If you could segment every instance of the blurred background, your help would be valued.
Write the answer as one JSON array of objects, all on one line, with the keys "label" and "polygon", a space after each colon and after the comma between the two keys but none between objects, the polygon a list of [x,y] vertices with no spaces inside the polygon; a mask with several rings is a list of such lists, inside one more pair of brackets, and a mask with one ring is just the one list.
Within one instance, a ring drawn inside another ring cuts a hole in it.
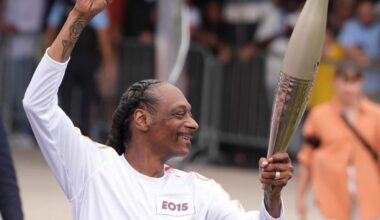
[{"label": "blurred background", "polygon": [[[271,109],[280,69],[290,35],[305,1],[300,0],[160,0],[114,0],[108,10],[94,18],[82,35],[75,49],[60,91],[60,105],[84,134],[104,144],[109,129],[111,117],[121,95],[127,87],[136,81],[147,78],[158,78],[171,81],[183,91],[192,105],[193,114],[200,127],[188,158],[172,163],[181,168],[195,170],[220,182],[231,194],[233,198],[240,199],[247,209],[257,209],[262,199],[262,194],[258,179],[257,164],[259,158],[266,155],[268,141]],[[35,68],[46,49],[50,45],[76,1],[70,0],[0,0],[0,101],[2,115],[14,161],[26,219],[70,219],[69,206],[41,156],[21,105],[21,100]],[[336,63],[347,58],[355,60],[364,69],[365,79],[364,92],[373,101],[380,102],[380,1],[372,1],[373,7],[357,7],[360,0],[331,0],[329,7],[327,29],[324,48],[315,86],[308,105],[308,110],[319,104],[328,101],[334,96],[333,79]],[[297,188],[297,172],[284,193],[284,198],[288,219],[296,219],[295,196]],[[302,144],[302,136],[299,128],[289,147],[289,153],[297,165],[296,156]],[[370,34],[366,28],[351,28],[348,23],[354,20],[371,29]],[[312,195],[308,200],[312,216],[313,208]]]}]

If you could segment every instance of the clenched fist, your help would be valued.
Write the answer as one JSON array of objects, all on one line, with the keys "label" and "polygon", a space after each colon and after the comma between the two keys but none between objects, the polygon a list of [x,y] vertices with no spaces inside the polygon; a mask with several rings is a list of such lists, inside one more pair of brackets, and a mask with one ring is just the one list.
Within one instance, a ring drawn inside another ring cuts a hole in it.
[{"label": "clenched fist", "polygon": [[80,16],[89,20],[93,17],[98,13],[107,7],[112,1],[113,0],[77,0],[73,10]]},{"label": "clenched fist", "polygon": [[275,194],[280,193],[282,189],[292,177],[293,173],[293,168],[291,160],[287,153],[277,153],[268,158],[261,158],[259,162],[260,170],[260,179],[261,183],[268,185],[272,185],[272,189],[271,193]]}]

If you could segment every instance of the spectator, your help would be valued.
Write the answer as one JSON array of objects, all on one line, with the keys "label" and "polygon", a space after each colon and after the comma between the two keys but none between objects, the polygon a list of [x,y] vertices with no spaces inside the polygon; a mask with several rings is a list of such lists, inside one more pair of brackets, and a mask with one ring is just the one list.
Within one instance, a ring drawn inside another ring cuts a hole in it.
[{"label": "spectator", "polygon": [[323,103],[330,100],[334,95],[334,91],[333,84],[336,64],[342,59],[344,55],[342,47],[338,43],[335,38],[330,28],[327,28],[326,32],[325,39],[321,60],[316,77],[315,84],[310,97],[308,104],[308,108],[310,109],[315,106]]},{"label": "spectator", "polygon": [[339,34],[343,25],[345,24],[348,19],[350,19],[353,13],[354,6],[356,1],[354,0],[333,0],[335,1],[330,1],[331,3],[331,9],[329,13],[327,22],[331,32],[334,37],[337,37]]},{"label": "spectator", "polygon": [[379,18],[380,18],[380,1],[376,1],[375,9],[376,17]]},{"label": "spectator", "polygon": [[230,51],[227,45],[227,35],[229,34],[227,24],[223,21],[221,16],[222,10],[222,5],[216,0],[211,0],[205,4],[204,16],[201,30],[199,34],[196,38],[198,40],[203,44],[210,48],[212,51],[218,58],[221,62],[226,63],[230,60]]},{"label": "spectator", "polygon": [[127,0],[124,4],[123,16],[122,21],[121,32],[122,36],[127,37],[137,38],[139,42],[147,44],[152,44],[154,40],[154,36],[153,35],[155,31],[156,11],[156,0]]},{"label": "spectator", "polygon": [[191,35],[195,35],[198,32],[202,22],[201,17],[201,12],[198,6],[194,4],[193,0],[186,0],[186,13],[188,14],[190,26],[190,31]]},{"label": "spectator", "polygon": [[266,46],[270,43],[277,38],[282,37],[290,37],[292,31],[296,21],[299,15],[302,0],[287,0],[289,1],[281,0],[275,0],[271,2],[271,7],[269,11],[264,15],[258,26],[258,28],[255,34],[254,39],[260,46]]},{"label": "spectator", "polygon": [[254,40],[259,46],[267,50],[266,63],[266,71],[265,75],[266,85],[269,100],[268,104],[272,105],[274,97],[275,91],[277,87],[279,72],[281,69],[283,57],[284,57],[289,39],[299,14],[300,2],[296,0],[287,1],[279,0],[277,1],[273,1],[271,9],[263,18],[260,23],[257,31],[255,35]]},{"label": "spectator", "polygon": [[346,56],[350,59],[352,59],[359,63],[361,66],[366,68],[364,73],[366,81],[365,80],[364,91],[370,98],[380,102],[380,70],[379,66],[380,54],[380,22],[376,20],[375,11],[375,6],[373,2],[369,0],[358,1],[356,17],[350,20],[344,25],[339,37],[339,43],[343,46]]},{"label": "spectator", "polygon": [[45,0],[22,0],[18,1],[10,0],[5,0],[3,7],[3,17],[0,22],[0,31],[5,39],[5,45],[4,43],[6,57],[4,57],[6,66],[5,69],[6,80],[9,84],[10,90],[8,94],[10,101],[11,99],[10,107],[12,114],[12,118],[11,125],[12,129],[15,134],[11,140],[13,145],[30,145],[34,143],[32,136],[31,130],[22,106],[22,99],[28,83],[31,79],[33,70],[35,67],[35,57],[41,32],[45,4]]},{"label": "spectator", "polygon": [[229,43],[235,44],[239,46],[245,45],[247,43],[252,41],[252,37],[254,34],[258,24],[263,16],[271,9],[271,5],[270,1],[264,0],[223,0],[223,18],[225,22],[229,25],[230,30],[232,33],[230,36]]},{"label": "spectator", "polygon": [[108,9],[110,21],[109,30],[111,34],[112,41],[117,43],[121,41],[122,39],[121,31],[120,28],[122,24],[122,21],[124,14],[123,8],[126,1],[124,0],[113,0],[112,4],[110,5]]},{"label": "spectator", "polygon": [[9,146],[8,144],[2,116],[0,111],[0,210],[1,216],[3,220],[23,220],[23,215],[21,203],[17,181],[14,167]]},{"label": "spectator", "polygon": [[312,109],[306,120],[303,129],[305,142],[297,157],[300,163],[298,198],[298,211],[305,220],[306,210],[304,199],[310,180],[312,184],[315,196],[315,201],[324,219],[378,219],[380,215],[380,163],[379,159],[380,149],[380,139],[378,134],[380,127],[380,107],[362,96],[363,76],[358,66],[354,62],[345,61],[338,65],[334,81],[334,87],[336,91],[336,96],[332,101]]},{"label": "spectator", "polygon": [[[66,70],[70,73],[64,78],[60,93],[60,101],[63,109],[68,113],[84,134],[89,135],[91,127],[91,106],[97,94],[96,86],[96,75],[99,70],[98,76],[100,83],[99,87],[101,95],[109,96],[115,86],[116,69],[115,56],[112,45],[110,36],[108,30],[108,14],[104,11],[95,17],[85,29],[79,41],[80,42],[71,57],[71,61]],[[50,45],[56,35],[58,30],[65,20],[67,11],[74,6],[75,1],[71,0],[56,0],[53,5],[48,18],[48,27],[46,33],[46,46]]]}]

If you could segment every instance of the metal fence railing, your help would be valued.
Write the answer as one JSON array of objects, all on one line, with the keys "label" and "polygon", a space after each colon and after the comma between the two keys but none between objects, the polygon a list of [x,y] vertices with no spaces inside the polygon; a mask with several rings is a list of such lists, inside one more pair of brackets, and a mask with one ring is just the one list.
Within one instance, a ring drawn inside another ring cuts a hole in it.
[{"label": "metal fence railing", "polygon": [[[236,58],[232,59],[230,63],[222,65],[210,51],[199,45],[192,44],[188,53],[183,72],[186,76],[187,86],[185,94],[191,104],[194,117],[200,126],[200,130],[197,134],[193,148],[193,152],[204,152],[210,158],[219,158],[221,144],[238,145],[253,148],[263,148],[267,146],[270,111],[266,93],[264,76],[265,72],[265,57],[261,55],[254,56],[249,62],[243,62]],[[153,78],[155,71],[154,47],[150,45],[143,45],[128,39],[119,44],[119,73],[117,98],[121,95],[128,86],[137,81],[148,78]],[[10,91],[5,59],[4,42],[0,42],[0,97],[4,118],[10,120],[11,116]]]},{"label": "metal fence railing", "polygon": [[154,77],[154,71],[155,67],[154,62],[154,48],[150,45],[139,44],[133,40],[124,40],[119,46],[119,75],[118,95],[120,96],[125,90],[128,86],[140,80]]},{"label": "metal fence railing", "polygon": [[[227,64],[220,63],[208,49],[196,44],[191,44],[183,71],[187,79],[187,88],[185,94],[191,104],[194,117],[200,125],[200,129],[195,139],[193,153],[201,152],[212,158],[219,158],[222,145],[233,146],[240,146],[257,149],[266,149],[268,141],[271,109],[269,101],[267,84],[265,81],[267,72],[265,67],[266,55],[262,53],[255,55],[248,61],[241,61],[234,52],[231,61]],[[154,78],[155,68],[156,70],[154,46],[140,44],[130,39],[125,39],[119,46],[119,76],[117,98],[121,95],[128,86],[137,81],[148,78]],[[8,129],[12,120],[12,104],[10,74],[7,68],[6,36],[0,34],[0,104],[3,116]],[[293,151],[297,150],[300,143],[296,143]]]},{"label": "metal fence railing", "polygon": [[252,58],[249,62],[245,62],[235,59],[223,67],[223,97],[221,107],[221,125],[219,133],[219,141],[229,143],[261,148],[267,146],[267,138],[269,130],[269,126],[270,110],[267,97],[265,83],[265,61],[263,56],[257,55]]}]

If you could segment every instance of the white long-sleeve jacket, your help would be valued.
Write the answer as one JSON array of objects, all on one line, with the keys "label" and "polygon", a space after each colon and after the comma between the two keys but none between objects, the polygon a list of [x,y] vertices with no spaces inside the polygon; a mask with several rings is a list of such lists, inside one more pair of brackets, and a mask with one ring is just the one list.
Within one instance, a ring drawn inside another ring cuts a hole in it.
[{"label": "white long-sleeve jacket", "polygon": [[[165,175],[159,178],[154,178],[138,173],[128,162],[123,155],[119,156],[113,148],[97,143],[82,135],[58,105],[57,93],[68,62],[62,63],[53,60],[46,53],[36,70],[23,100],[24,107],[41,150],[55,176],[71,204],[73,212],[73,218],[77,220],[112,220],[139,219],[144,220],[163,219],[168,220],[172,219],[181,220],[189,219],[198,220],[204,219],[213,220],[263,219],[268,220],[274,219],[266,211],[263,204],[259,212],[246,212],[239,208],[236,202],[230,200],[228,194],[214,181],[193,172],[185,172],[165,166]],[[282,213],[280,219],[284,218]]]}]

